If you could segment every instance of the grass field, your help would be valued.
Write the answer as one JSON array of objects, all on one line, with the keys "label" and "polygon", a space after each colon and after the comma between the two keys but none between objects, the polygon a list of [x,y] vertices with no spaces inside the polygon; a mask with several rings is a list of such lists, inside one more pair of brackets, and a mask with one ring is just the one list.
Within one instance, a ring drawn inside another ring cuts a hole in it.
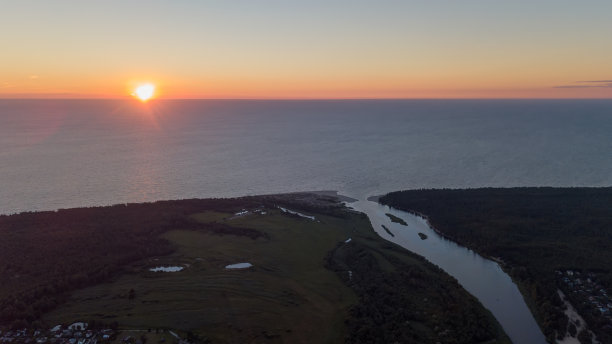
[{"label": "grass field", "polygon": [[[269,208],[266,215],[252,214],[232,219],[232,214],[215,212],[198,214],[191,216],[202,222],[220,221],[232,226],[258,229],[267,233],[269,238],[250,239],[246,237],[229,235],[220,236],[191,230],[174,230],[163,234],[177,249],[173,255],[148,259],[130,267],[131,273],[125,274],[111,283],[101,284],[74,292],[68,302],[43,318],[48,323],[66,323],[76,320],[88,320],[117,321],[122,327],[134,329],[169,328],[181,331],[192,331],[216,342],[257,342],[264,339],[268,342],[342,342],[346,332],[344,322],[349,307],[357,301],[355,294],[333,271],[325,269],[325,255],[339,242],[345,241],[351,234],[352,229],[370,230],[368,221],[355,215],[348,220],[317,215],[318,222],[285,214]],[[182,272],[148,272],[150,267],[167,265],[186,267]],[[241,270],[226,270],[225,265],[247,261],[253,264],[252,268]],[[136,296],[132,299],[128,298],[131,288]]]}]

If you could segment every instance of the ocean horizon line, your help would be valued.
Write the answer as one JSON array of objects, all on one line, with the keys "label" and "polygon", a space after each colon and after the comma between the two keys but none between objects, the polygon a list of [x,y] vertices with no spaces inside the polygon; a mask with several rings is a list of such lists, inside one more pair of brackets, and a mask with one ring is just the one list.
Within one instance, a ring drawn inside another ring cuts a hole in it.
[{"label": "ocean horizon line", "polygon": [[[437,100],[442,101],[446,101],[450,100],[455,101],[474,101],[478,100],[485,101],[503,100],[507,101],[512,100],[545,100],[549,101],[556,100],[560,101],[595,100],[612,100],[612,97],[607,98],[595,97],[571,98],[533,98],[529,97],[521,98],[469,98],[451,98],[447,97],[437,98],[372,98],[367,97],[343,98],[239,98],[224,98],[220,97],[216,98],[195,97],[177,98],[163,98],[159,97],[146,102],[169,101],[202,100],[246,101],[350,101],[354,100],[379,101],[433,101]],[[52,97],[4,97],[0,95],[0,100],[137,100],[132,97],[62,97],[58,98]]]}]

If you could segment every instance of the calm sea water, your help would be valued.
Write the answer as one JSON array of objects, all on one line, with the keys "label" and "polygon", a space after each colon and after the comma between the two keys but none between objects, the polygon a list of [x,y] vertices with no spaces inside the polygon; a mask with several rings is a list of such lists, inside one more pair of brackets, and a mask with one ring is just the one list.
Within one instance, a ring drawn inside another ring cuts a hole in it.
[{"label": "calm sea water", "polygon": [[[361,200],[353,205],[367,214],[380,235],[424,256],[451,274],[495,315],[515,343],[543,343],[544,339],[515,285],[498,265],[439,237],[417,217],[364,200],[369,196],[402,189],[419,188],[501,186],[612,186],[612,101],[543,101],[468,101],[464,100],[376,101],[156,101],[145,104],[124,100],[0,100],[0,213],[196,197],[224,197],[308,190],[335,190]],[[384,212],[391,212],[407,220],[409,228],[389,222]],[[397,235],[392,239],[379,226],[384,223]],[[430,238],[424,241],[416,236],[417,231],[427,232]]]},{"label": "calm sea water", "polygon": [[0,100],[0,213],[131,202],[198,197],[221,197],[294,191],[330,189],[358,198],[406,188],[550,185],[557,186],[612,185],[612,101],[428,101],[218,101],[202,100],[150,102],[145,105],[129,100]]}]

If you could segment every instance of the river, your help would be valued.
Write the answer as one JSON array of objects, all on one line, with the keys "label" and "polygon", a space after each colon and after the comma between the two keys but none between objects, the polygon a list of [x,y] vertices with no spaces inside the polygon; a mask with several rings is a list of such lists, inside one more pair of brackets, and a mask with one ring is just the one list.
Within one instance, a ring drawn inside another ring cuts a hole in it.
[{"label": "river", "polygon": [[[457,279],[460,284],[470,293],[478,299],[495,317],[515,344],[521,344],[525,343],[534,344],[547,343],[543,334],[526,304],[517,286],[496,262],[483,257],[471,250],[446,239],[436,233],[428,224],[426,220],[418,216],[371,201],[361,200],[348,205],[354,209],[367,214],[375,231],[382,237],[424,257],[444,270]],[[408,226],[393,222],[385,215],[387,212],[404,220]],[[429,237],[422,241],[418,235],[419,231]],[[381,226],[386,226],[394,236],[389,235]]]}]

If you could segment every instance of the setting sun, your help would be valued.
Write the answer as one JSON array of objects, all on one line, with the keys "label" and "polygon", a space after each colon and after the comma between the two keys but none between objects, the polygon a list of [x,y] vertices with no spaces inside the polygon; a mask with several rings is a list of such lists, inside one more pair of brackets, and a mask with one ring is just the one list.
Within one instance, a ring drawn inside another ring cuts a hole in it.
[{"label": "setting sun", "polygon": [[150,99],[154,96],[155,88],[156,87],[152,84],[148,83],[149,84],[144,84],[137,87],[134,92],[133,95],[142,101],[146,101]]}]

